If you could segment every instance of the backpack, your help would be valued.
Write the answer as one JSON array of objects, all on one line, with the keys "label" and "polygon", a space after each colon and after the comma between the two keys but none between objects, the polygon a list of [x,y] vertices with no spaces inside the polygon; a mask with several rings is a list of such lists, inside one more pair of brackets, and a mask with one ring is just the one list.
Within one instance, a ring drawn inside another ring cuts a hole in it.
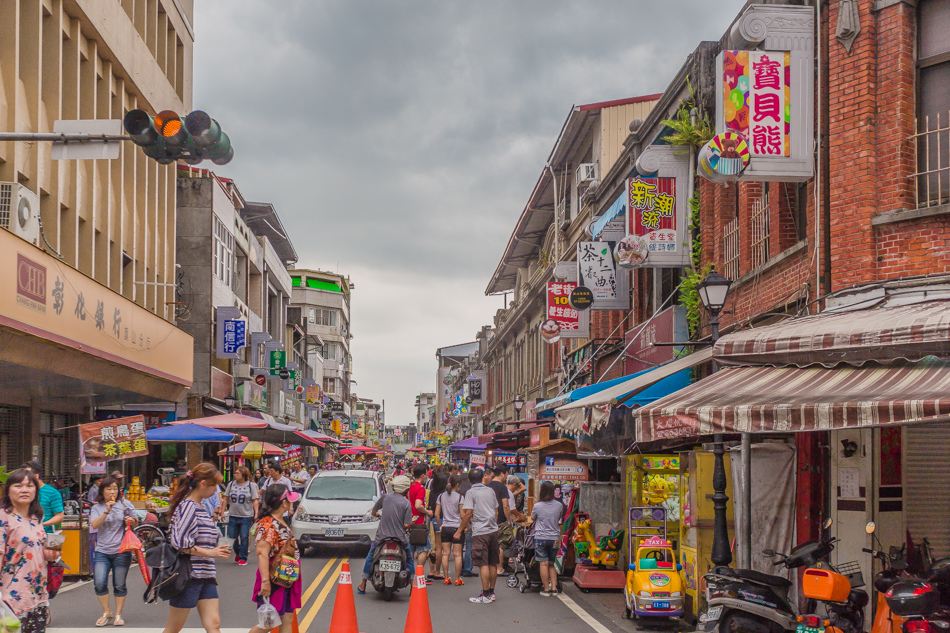
[{"label": "backpack", "polygon": [[164,542],[154,546],[145,552],[145,560],[147,565],[151,570],[151,581],[148,585],[142,599],[148,604],[155,603],[158,599],[168,600],[182,593],[188,585],[191,575],[191,560],[189,555],[182,554],[168,543]]}]

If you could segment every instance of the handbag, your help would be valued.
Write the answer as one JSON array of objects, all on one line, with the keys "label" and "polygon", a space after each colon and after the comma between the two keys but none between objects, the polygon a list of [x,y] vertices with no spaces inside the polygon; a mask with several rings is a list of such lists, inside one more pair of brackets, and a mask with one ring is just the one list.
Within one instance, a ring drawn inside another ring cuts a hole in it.
[{"label": "handbag", "polygon": [[49,599],[53,599],[57,594],[62,584],[65,573],[65,566],[61,561],[47,562],[47,588]]},{"label": "handbag", "polygon": [[424,524],[411,524],[409,530],[409,542],[412,547],[426,547],[428,543],[428,526]]},{"label": "handbag", "polygon": [[271,559],[269,573],[271,582],[279,586],[286,588],[292,587],[300,578],[300,562],[296,555],[296,544],[295,539],[291,536],[285,541],[276,555]]},{"label": "handbag", "polygon": [[159,599],[168,600],[182,593],[188,585],[191,575],[191,557],[176,550],[170,543],[164,542],[154,546],[145,552],[145,562],[151,569],[151,581],[148,585],[143,596],[144,602],[148,604],[155,602]]}]

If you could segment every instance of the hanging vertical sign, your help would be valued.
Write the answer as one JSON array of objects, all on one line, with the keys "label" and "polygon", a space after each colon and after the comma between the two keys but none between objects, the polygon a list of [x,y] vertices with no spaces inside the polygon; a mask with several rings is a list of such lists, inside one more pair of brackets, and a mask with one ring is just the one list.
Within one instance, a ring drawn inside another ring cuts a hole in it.
[{"label": "hanging vertical sign", "polygon": [[216,358],[221,359],[241,359],[240,350],[246,346],[246,322],[238,308],[223,306],[216,308]]},{"label": "hanging vertical sign", "polygon": [[769,51],[724,51],[723,56],[723,111],[726,128],[743,136],[749,144],[752,156],[791,156],[790,136],[792,131],[790,99],[791,91],[791,76],[790,53]]},{"label": "hanging vertical sign", "polygon": [[627,222],[627,236],[617,244],[615,251],[616,260],[621,267],[630,268],[640,266],[658,266],[669,265],[664,262],[657,261],[653,254],[674,255],[682,253],[684,248],[678,241],[678,212],[676,194],[676,179],[668,177],[635,177],[627,180],[626,187],[628,205]]},{"label": "hanging vertical sign", "polygon": [[593,309],[617,309],[616,305],[620,297],[620,291],[616,266],[611,246],[608,242],[579,242],[577,246],[578,279],[581,286],[588,288],[593,294]]},{"label": "hanging vertical sign", "polygon": [[569,305],[569,296],[578,284],[573,282],[548,282],[547,287],[547,304],[546,319],[541,326],[542,337],[549,342],[553,342],[560,338],[587,338],[589,334],[589,322],[585,315]]}]

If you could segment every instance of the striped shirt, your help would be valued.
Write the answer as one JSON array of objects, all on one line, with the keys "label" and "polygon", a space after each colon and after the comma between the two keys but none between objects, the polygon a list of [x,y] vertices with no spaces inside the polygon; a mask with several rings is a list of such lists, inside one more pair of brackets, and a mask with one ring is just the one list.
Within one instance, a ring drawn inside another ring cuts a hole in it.
[{"label": "striped shirt", "polygon": [[[213,519],[202,505],[186,497],[180,503],[175,511],[170,523],[171,537],[171,545],[177,549],[188,549],[194,547],[199,547],[205,549],[214,549],[217,545],[217,541],[220,534]],[[191,555],[192,577],[199,578],[212,579],[216,577],[214,559]]]}]

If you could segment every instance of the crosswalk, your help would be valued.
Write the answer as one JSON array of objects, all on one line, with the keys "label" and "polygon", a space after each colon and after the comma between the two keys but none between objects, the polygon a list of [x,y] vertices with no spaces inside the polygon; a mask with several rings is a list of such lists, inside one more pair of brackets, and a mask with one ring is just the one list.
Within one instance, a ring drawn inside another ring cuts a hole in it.
[{"label": "crosswalk", "polygon": [[[344,563],[351,562],[349,557],[327,559],[314,579],[304,588],[301,607],[297,613],[300,632],[307,631],[315,618],[324,607],[336,586]],[[103,629],[94,627],[56,626],[56,621],[53,626],[47,629],[47,633],[102,633]],[[161,633],[164,629],[164,617],[153,627],[122,627],[122,633]],[[250,625],[239,628],[221,627],[221,633],[247,633]],[[182,629],[182,633],[203,633],[203,628],[188,628]],[[330,616],[331,602],[324,613],[328,621]],[[57,614],[59,620],[64,620],[65,616]],[[226,614],[222,613],[222,620],[227,620]],[[355,577],[359,577],[359,570],[356,570]],[[362,564],[361,560],[356,564]]]}]

